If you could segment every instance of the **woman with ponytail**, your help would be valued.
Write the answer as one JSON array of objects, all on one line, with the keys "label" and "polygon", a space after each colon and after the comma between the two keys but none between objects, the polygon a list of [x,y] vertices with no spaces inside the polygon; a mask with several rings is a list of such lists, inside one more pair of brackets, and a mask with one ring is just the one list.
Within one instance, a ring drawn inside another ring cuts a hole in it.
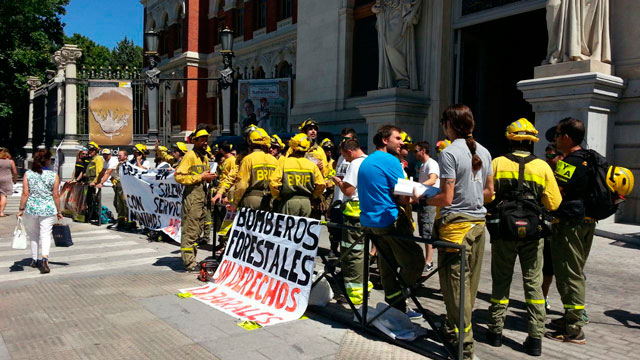
[{"label": "woman with ponytail", "polygon": [[[441,123],[446,137],[454,141],[440,153],[439,158],[441,185],[439,194],[426,200],[415,194],[415,200],[424,202],[428,205],[440,207],[439,217],[436,221],[433,235],[436,239],[464,245],[466,249],[466,261],[465,274],[460,274],[460,258],[455,249],[439,249],[438,254],[439,267],[446,263],[439,273],[441,289],[447,312],[447,320],[444,325],[447,340],[457,348],[459,331],[464,331],[464,359],[472,359],[474,351],[471,318],[477,292],[484,250],[485,236],[485,220],[486,210],[482,204],[490,201],[493,194],[493,181],[490,152],[472,138],[475,124],[472,112],[467,106],[460,104],[450,105],[443,113]],[[461,275],[465,277],[465,302],[461,305],[459,295]],[[460,305],[464,307],[464,329],[458,329]]]},{"label": "woman with ponytail", "polygon": [[[23,181],[23,189],[18,216],[25,215],[24,221],[31,244],[32,261],[30,266],[34,268],[38,267],[43,274],[50,272],[49,265],[49,252],[52,236],[52,226],[56,219],[61,220],[62,216],[59,207],[59,179],[57,174],[50,170],[42,170],[49,167],[51,160],[51,152],[47,149],[38,149],[33,156],[32,169],[26,172]],[[40,248],[41,260],[37,257]]]}]

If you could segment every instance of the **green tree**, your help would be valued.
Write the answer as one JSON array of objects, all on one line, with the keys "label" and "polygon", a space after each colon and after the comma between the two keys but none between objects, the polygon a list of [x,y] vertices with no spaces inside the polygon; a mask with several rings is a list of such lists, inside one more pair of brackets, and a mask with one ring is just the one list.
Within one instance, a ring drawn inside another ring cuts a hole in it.
[{"label": "green tree", "polygon": [[110,50],[105,46],[97,44],[92,40],[85,36],[77,33],[75,33],[70,37],[65,37],[65,44],[73,44],[78,46],[82,51],[82,55],[76,63],[79,74],[84,68],[88,73],[93,67],[96,71],[102,67],[106,68],[112,65],[112,55]]},{"label": "green tree", "polygon": [[0,143],[10,147],[21,147],[26,143],[27,133],[26,120],[28,116],[28,90],[25,79],[29,76],[39,76],[44,80],[45,70],[55,68],[51,60],[51,56],[55,50],[61,46],[64,38],[63,27],[60,16],[65,14],[65,7],[70,0],[25,0],[13,1],[1,0],[0,5],[0,70],[0,125],[4,129],[0,133]]},{"label": "green tree", "polygon": [[125,69],[127,67],[130,69],[137,68],[139,71],[142,67],[143,55],[142,48],[134,44],[134,42],[126,37],[118,43],[112,52],[112,68],[116,69],[117,68]]}]

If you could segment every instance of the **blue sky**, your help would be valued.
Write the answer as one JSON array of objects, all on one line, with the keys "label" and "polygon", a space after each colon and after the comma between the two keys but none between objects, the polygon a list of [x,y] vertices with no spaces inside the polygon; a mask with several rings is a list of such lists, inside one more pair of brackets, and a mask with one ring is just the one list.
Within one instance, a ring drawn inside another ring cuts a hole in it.
[{"label": "blue sky", "polygon": [[106,46],[111,49],[126,36],[136,44],[142,46],[143,30],[143,7],[139,0],[71,0],[66,9],[67,14],[61,19],[66,25],[64,29],[66,35],[70,37],[74,33],[78,33],[88,37],[97,43]]}]

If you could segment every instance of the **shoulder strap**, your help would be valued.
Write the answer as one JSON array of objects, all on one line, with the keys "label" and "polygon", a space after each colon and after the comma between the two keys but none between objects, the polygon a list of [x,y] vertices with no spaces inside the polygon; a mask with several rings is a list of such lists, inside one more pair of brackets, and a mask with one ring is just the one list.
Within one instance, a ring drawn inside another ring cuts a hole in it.
[{"label": "shoulder strap", "polygon": [[508,154],[504,155],[506,158],[519,164],[519,171],[517,187],[517,194],[520,199],[524,199],[524,179],[525,165],[530,162],[537,158],[533,155],[529,155],[525,157],[519,156],[512,153]]}]

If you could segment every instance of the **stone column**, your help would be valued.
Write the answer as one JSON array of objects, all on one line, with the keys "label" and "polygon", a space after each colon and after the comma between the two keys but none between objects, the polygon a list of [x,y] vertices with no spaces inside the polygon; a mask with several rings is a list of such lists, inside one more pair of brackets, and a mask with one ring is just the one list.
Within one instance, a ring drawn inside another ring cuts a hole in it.
[{"label": "stone column", "polygon": [[41,80],[37,77],[32,76],[27,78],[27,84],[29,87],[29,103],[28,126],[28,140],[24,147],[27,156],[24,163],[25,169],[28,165],[28,161],[32,158],[33,152],[33,113],[34,112],[33,103],[34,98],[36,89],[40,87],[42,84]]},{"label": "stone column", "polygon": [[[398,126],[409,134],[423,134],[424,123],[426,119],[430,105],[429,101],[422,92],[398,88],[391,88],[378,90],[368,92],[366,98],[358,102],[356,106],[366,121],[368,129],[368,152],[371,153],[375,150],[372,139],[380,126],[388,124]],[[415,141],[422,140],[414,138]]]},{"label": "stone column", "polygon": [[65,116],[64,139],[61,147],[64,159],[69,159],[61,163],[61,171],[63,179],[67,179],[71,177],[74,171],[75,163],[74,163],[79,144],[77,130],[77,109],[76,74],[76,61],[82,56],[82,50],[75,45],[66,44],[60,50],[60,56],[61,60],[65,65]]},{"label": "stone column", "polygon": [[57,72],[54,79],[54,83],[58,83],[57,90],[58,107],[57,112],[57,134],[60,136],[64,134],[65,118],[65,105],[63,100],[64,98],[64,87],[63,85],[65,77],[65,63],[63,60],[59,50],[54,53],[52,57],[53,62],[57,65]]}]

